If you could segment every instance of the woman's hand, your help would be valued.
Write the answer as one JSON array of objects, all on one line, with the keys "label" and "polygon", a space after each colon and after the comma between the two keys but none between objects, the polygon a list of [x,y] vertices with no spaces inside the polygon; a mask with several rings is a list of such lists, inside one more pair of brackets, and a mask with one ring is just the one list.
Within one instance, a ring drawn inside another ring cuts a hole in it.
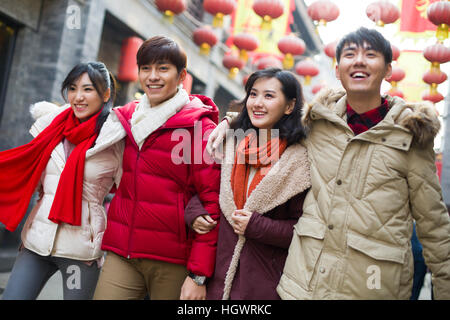
[{"label": "woman's hand", "polygon": [[249,221],[253,213],[246,210],[237,210],[233,213],[231,218],[233,222],[232,226],[234,230],[235,233],[239,235],[244,235]]},{"label": "woman's hand", "polygon": [[217,221],[216,221],[209,216],[211,215],[201,215],[196,218],[192,224],[192,229],[199,234],[205,234],[212,230],[217,225]]},{"label": "woman's hand", "polygon": [[223,120],[211,133],[208,138],[208,143],[207,141],[206,149],[210,156],[216,159],[222,159],[223,157],[223,141],[225,138],[227,129],[229,129],[229,124],[227,120]]}]

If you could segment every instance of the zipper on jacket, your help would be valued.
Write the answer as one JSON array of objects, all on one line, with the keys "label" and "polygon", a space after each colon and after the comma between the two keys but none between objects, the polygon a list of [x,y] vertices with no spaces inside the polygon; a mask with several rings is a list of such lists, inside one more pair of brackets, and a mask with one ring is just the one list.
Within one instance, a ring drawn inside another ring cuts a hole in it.
[{"label": "zipper on jacket", "polygon": [[132,217],[129,231],[130,233],[129,235],[127,259],[130,259],[132,236],[133,232],[132,231],[134,227],[135,216],[137,201],[137,185],[136,180],[137,182],[137,176],[138,164],[140,157],[140,149],[138,149],[137,154],[135,166],[134,183],[134,193],[135,197],[133,207],[132,213]]}]

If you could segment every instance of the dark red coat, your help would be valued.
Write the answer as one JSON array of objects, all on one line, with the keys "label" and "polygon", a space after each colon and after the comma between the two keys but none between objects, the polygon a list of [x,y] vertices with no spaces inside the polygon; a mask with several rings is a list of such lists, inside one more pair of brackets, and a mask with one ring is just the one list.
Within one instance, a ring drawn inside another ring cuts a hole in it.
[{"label": "dark red coat", "polygon": [[218,109],[209,98],[201,96],[190,96],[191,102],[174,115],[162,126],[149,135],[140,151],[131,133],[130,120],[138,102],[134,101],[120,108],[114,109],[127,133],[123,162],[123,177],[109,208],[106,232],[103,238],[102,249],[114,252],[122,257],[154,259],[187,266],[188,270],[200,275],[212,276],[214,268],[218,230],[200,236],[186,227],[184,220],[185,206],[193,195],[197,193],[207,212],[215,219],[219,219],[219,208],[218,199],[221,167],[206,157],[204,152],[209,134],[216,126],[218,119]]},{"label": "dark red coat", "polygon": [[[293,234],[293,227],[301,216],[303,203],[307,190],[295,196],[285,203],[262,215],[258,213],[253,213],[245,231],[246,241],[241,253],[239,265],[233,283],[230,296],[230,300],[274,300],[279,299],[276,289],[282,274]],[[233,229],[224,216],[221,213],[218,245],[214,275],[207,284],[207,300],[218,300],[222,299],[226,274],[228,270],[238,238]],[[202,205],[194,196],[188,205],[186,219],[189,224],[194,220],[197,214],[201,214]]]}]

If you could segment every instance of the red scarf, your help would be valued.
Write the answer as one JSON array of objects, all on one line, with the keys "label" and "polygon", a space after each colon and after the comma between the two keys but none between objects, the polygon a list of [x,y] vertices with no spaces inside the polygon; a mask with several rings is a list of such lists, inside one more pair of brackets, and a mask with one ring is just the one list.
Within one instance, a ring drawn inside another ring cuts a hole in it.
[{"label": "red scarf", "polygon": [[[231,179],[231,183],[234,199],[237,209],[241,209],[244,207],[246,200],[270,169],[281,156],[287,146],[287,141],[276,138],[269,140],[265,146],[258,147],[258,136],[251,134],[245,137],[239,144],[236,151],[235,161],[232,170]],[[251,166],[257,169],[256,173],[250,184],[247,192],[248,181]]]},{"label": "red scarf", "polygon": [[15,230],[25,214],[31,198],[54,149],[65,138],[76,146],[70,155],[61,174],[52,206],[48,218],[55,223],[66,223],[77,226],[81,226],[82,198],[84,168],[86,151],[91,148],[98,135],[95,131],[95,127],[99,112],[88,120],[82,123],[74,116],[73,109],[69,108],[62,112],[35,138],[28,144],[9,150],[0,152],[0,222],[4,223],[7,229],[11,231]]}]

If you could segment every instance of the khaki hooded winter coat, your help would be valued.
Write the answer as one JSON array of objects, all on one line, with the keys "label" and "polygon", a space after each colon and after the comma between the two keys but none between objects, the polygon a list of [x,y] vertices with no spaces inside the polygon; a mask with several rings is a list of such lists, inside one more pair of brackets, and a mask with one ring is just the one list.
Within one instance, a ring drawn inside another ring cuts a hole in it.
[{"label": "khaki hooded winter coat", "polygon": [[417,224],[417,233],[422,244],[425,261],[432,273],[435,299],[450,299],[450,225],[449,216],[443,201],[435,166],[435,155],[433,149],[433,140],[440,127],[434,108],[427,104],[409,104],[398,98],[387,97],[391,109],[381,122],[364,133],[355,136],[346,121],[346,91],[326,89],[322,91],[305,111],[302,122],[311,130],[306,143],[311,164],[311,175],[312,187],[305,200],[302,216],[294,227],[294,235],[282,277],[277,291],[282,299],[410,299],[414,268],[410,241],[413,227],[413,219]]}]

